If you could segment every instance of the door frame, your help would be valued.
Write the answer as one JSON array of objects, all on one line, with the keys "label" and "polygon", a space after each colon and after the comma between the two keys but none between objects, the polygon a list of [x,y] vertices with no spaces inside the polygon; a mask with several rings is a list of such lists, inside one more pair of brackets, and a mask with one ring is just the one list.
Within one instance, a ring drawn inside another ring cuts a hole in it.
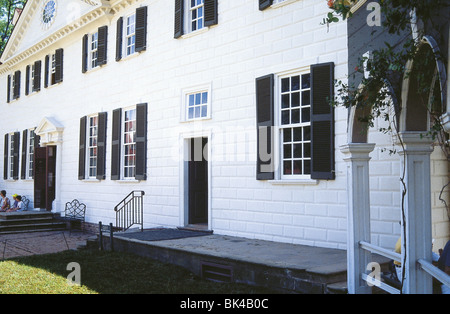
[{"label": "door frame", "polygon": [[180,135],[180,156],[179,160],[180,166],[180,173],[179,178],[180,182],[179,217],[179,222],[180,226],[185,227],[189,225],[189,168],[190,146],[190,140],[194,138],[198,138],[202,137],[207,138],[207,150],[208,154],[207,163],[208,174],[207,178],[208,182],[207,192],[208,190],[207,209],[208,220],[207,225],[207,229],[212,231],[212,190],[211,186],[212,172],[212,164],[211,160],[212,152],[211,146],[212,134],[210,130],[204,130],[206,131],[182,133]]}]

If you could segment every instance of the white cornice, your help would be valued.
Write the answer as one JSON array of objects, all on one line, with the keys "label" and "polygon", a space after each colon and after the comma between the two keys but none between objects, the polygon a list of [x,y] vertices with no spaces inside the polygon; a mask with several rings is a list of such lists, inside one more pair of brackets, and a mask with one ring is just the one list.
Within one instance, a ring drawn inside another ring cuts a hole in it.
[{"label": "white cornice", "polygon": [[36,54],[66,37],[72,33],[100,18],[106,16],[111,19],[113,14],[117,13],[129,6],[142,1],[143,0],[120,0],[114,1],[100,0],[96,1],[90,0],[81,0],[93,5],[100,5],[76,20],[66,25],[40,41],[16,55],[15,54],[16,50],[25,34],[28,26],[35,11],[39,5],[39,1],[29,1],[13,33],[10,39],[9,45],[2,56],[0,68],[0,74],[9,73],[14,66]]}]

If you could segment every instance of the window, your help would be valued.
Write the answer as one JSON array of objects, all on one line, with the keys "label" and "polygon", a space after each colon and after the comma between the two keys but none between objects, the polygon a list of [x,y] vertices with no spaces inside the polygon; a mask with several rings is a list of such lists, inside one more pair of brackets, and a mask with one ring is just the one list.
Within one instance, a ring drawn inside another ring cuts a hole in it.
[{"label": "window", "polygon": [[88,127],[87,134],[88,138],[87,141],[88,145],[87,149],[88,153],[87,158],[87,162],[88,168],[87,166],[88,173],[87,178],[97,178],[97,148],[98,142],[97,144],[98,138],[98,115],[89,117]]},{"label": "window", "polygon": [[14,74],[8,75],[7,92],[7,100],[8,104],[11,100],[14,100],[20,98],[20,93],[21,75],[21,71],[15,71]]},{"label": "window", "polygon": [[283,5],[291,3],[296,1],[298,0],[259,0],[259,10],[264,10],[272,6],[274,6],[274,7]]},{"label": "window", "polygon": [[27,156],[27,163],[26,178],[31,179],[29,178],[33,178],[33,173],[34,157],[35,137],[35,132],[33,128],[32,130],[28,130],[27,152],[26,154]]},{"label": "window", "polygon": [[91,60],[90,64],[91,68],[94,68],[98,66],[98,32],[95,33],[91,35],[90,55],[90,60]]},{"label": "window", "polygon": [[100,113],[82,117],[80,120],[80,132],[79,155],[79,170],[78,174],[79,180],[92,180],[94,179],[101,180],[105,179],[106,133],[106,129],[107,113],[101,111]]},{"label": "window", "polygon": [[112,124],[112,138],[111,161],[111,179],[121,181],[147,180],[147,126],[147,103],[142,103],[130,108],[124,109],[119,108],[113,111]]},{"label": "window", "polygon": [[54,54],[47,55],[45,59],[45,76],[44,87],[46,87],[59,83],[63,81],[63,49],[57,49]]},{"label": "window", "polygon": [[202,118],[206,118],[208,115],[208,93],[206,90],[205,92],[201,92],[187,95],[188,100],[187,107],[188,113],[187,111],[188,120],[190,120]]},{"label": "window", "polygon": [[181,121],[189,121],[194,120],[207,119],[211,117],[211,91],[210,93],[211,88],[210,85],[203,85],[183,90],[183,95],[182,114]]},{"label": "window", "polygon": [[20,132],[13,133],[9,133],[5,134],[4,150],[4,180],[15,180],[19,179],[19,152]]},{"label": "window", "polygon": [[132,109],[124,111],[123,130],[123,145],[122,149],[123,159],[123,179],[135,179],[136,149],[136,109]]},{"label": "window", "polygon": [[190,28],[191,32],[202,29],[204,26],[204,0],[190,0],[188,19],[187,18]]},{"label": "window", "polygon": [[335,132],[334,109],[328,101],[334,97],[334,63],[313,64],[307,69],[277,75],[271,74],[256,78],[256,114],[257,136],[257,180],[289,180],[301,182],[305,179],[324,180],[335,180]]},{"label": "window", "polygon": [[147,6],[137,8],[131,15],[120,17],[117,21],[116,46],[116,61],[120,61],[124,55],[126,57],[146,50],[147,42]]},{"label": "window", "polygon": [[174,37],[178,38],[185,34],[192,33],[210,26],[218,24],[218,0],[175,0],[175,32]]},{"label": "window", "polygon": [[279,100],[280,106],[279,110],[280,124],[280,142],[282,146],[281,153],[282,173],[281,178],[288,178],[294,176],[311,175],[311,130],[310,115],[311,111],[310,96],[310,73],[305,73],[286,77],[280,78],[280,89]]},{"label": "window", "polygon": [[125,38],[126,48],[125,53],[126,51],[126,56],[133,54],[135,51],[135,44],[136,18],[136,14],[134,13],[126,18],[126,34]]}]

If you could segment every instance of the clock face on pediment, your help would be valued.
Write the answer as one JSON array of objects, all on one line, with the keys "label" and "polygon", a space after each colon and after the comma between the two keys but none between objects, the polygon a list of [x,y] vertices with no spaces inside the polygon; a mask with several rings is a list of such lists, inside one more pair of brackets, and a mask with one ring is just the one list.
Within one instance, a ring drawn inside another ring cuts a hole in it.
[{"label": "clock face on pediment", "polygon": [[43,0],[43,3],[41,12],[41,24],[43,29],[45,30],[49,28],[53,23],[55,19],[57,7],[57,3],[56,0]]}]

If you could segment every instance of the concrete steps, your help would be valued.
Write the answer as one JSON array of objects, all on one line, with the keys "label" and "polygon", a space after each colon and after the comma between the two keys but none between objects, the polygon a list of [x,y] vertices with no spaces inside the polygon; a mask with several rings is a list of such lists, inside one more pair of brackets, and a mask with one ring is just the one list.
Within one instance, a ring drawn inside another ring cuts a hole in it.
[{"label": "concrete steps", "polygon": [[59,230],[63,230],[66,228],[66,224],[64,222],[60,222],[54,219],[53,213],[47,212],[40,212],[28,211],[26,212],[18,212],[0,213],[0,234],[24,233],[33,232],[52,231]]}]

